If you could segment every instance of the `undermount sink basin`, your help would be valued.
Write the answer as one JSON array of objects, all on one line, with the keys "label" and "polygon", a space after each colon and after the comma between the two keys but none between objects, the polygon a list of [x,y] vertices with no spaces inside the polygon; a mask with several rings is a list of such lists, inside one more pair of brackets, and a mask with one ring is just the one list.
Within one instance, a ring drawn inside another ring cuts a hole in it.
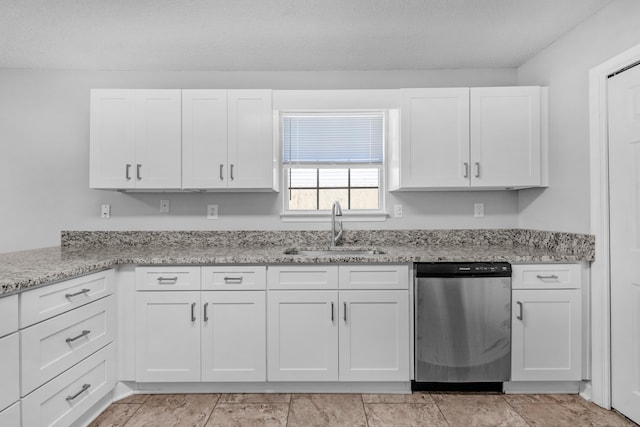
[{"label": "undermount sink basin", "polygon": [[315,256],[351,256],[374,255],[381,255],[387,253],[384,251],[376,248],[364,249],[338,248],[333,249],[329,248],[325,249],[306,249],[290,248],[285,250],[286,255]]}]

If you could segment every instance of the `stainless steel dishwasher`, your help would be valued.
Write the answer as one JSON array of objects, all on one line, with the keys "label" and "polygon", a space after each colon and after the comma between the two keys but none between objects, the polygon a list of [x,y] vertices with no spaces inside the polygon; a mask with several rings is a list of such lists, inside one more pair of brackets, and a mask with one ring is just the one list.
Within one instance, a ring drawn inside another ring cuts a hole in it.
[{"label": "stainless steel dishwasher", "polygon": [[416,263],[415,300],[415,383],[466,383],[503,382],[510,380],[511,320],[511,266],[507,263]]}]

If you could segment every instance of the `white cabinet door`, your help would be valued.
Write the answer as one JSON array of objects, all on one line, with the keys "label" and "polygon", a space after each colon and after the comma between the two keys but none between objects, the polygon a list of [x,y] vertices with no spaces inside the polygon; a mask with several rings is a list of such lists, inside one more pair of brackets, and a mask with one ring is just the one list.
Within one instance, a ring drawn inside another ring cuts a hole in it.
[{"label": "white cabinet door", "polygon": [[135,113],[135,149],[136,167],[135,174],[136,188],[153,189],[181,189],[181,91],[177,89],[167,90],[136,90],[137,111]]},{"label": "white cabinet door", "polygon": [[200,300],[200,291],[187,291],[183,292],[136,292],[136,382],[184,382],[200,380],[200,327],[201,323]]},{"label": "white cabinet door", "polygon": [[0,411],[18,400],[20,396],[20,356],[19,333],[15,333],[0,339]]},{"label": "white cabinet door", "polygon": [[202,354],[202,381],[222,381],[226,382],[245,381],[266,382],[266,304],[264,291],[207,291],[202,293],[203,315],[201,336]]},{"label": "white cabinet door", "polygon": [[541,87],[489,87],[487,88],[470,88],[471,185],[481,187],[511,187],[534,186],[541,185]]},{"label": "white cabinet door", "polygon": [[435,88],[431,89],[402,89],[401,144],[401,187],[406,188],[443,187],[464,187],[469,185],[469,88]]},{"label": "white cabinet door", "polygon": [[227,90],[182,90],[182,187],[190,189],[227,188],[228,179],[227,152]]},{"label": "white cabinet door", "polygon": [[512,381],[580,381],[582,374],[581,363],[581,291],[577,289],[569,290],[553,289],[555,290],[513,290],[512,298]]},{"label": "white cabinet door", "polygon": [[268,381],[338,381],[338,310],[337,291],[270,291],[268,296],[267,319]]},{"label": "white cabinet door", "polygon": [[340,381],[409,381],[410,377],[409,365],[410,359],[408,291],[381,290],[377,291],[340,291],[340,344]]},{"label": "white cabinet door", "polygon": [[255,90],[228,90],[228,188],[251,188],[274,189],[274,167],[277,163],[274,158],[272,98],[272,91],[265,89]]},{"label": "white cabinet door", "polygon": [[112,188],[125,189],[134,188],[136,184],[135,173],[135,90],[92,89],[91,93],[90,108],[90,188]]}]

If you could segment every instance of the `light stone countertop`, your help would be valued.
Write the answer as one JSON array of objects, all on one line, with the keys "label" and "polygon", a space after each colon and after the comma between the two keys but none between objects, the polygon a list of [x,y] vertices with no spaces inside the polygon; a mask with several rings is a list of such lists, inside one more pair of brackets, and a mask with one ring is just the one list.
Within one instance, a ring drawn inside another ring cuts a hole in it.
[{"label": "light stone countertop", "polygon": [[409,263],[418,262],[477,261],[484,262],[503,261],[512,263],[575,262],[591,261],[592,257],[565,251],[511,243],[475,245],[466,244],[408,245],[399,246],[377,245],[373,247],[383,250],[386,254],[345,256],[339,254],[317,257],[298,255],[285,255],[283,251],[292,246],[269,245],[243,246],[196,246],[192,245],[148,246],[105,245],[101,246],[75,246],[55,247],[0,254],[0,297],[19,292],[41,285],[125,264],[144,265],[204,265],[227,264],[302,264],[325,263]]}]

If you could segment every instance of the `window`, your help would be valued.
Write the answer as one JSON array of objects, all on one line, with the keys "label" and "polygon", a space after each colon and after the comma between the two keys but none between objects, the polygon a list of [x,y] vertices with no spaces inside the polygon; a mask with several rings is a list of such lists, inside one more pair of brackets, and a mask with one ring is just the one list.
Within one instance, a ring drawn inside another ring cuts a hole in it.
[{"label": "window", "polygon": [[298,211],[309,212],[330,209],[334,201],[339,201],[343,209],[349,211],[378,211],[382,209],[382,194],[384,146],[384,112],[358,112],[340,113],[287,113],[282,116],[283,157],[284,179],[287,195],[285,202],[285,211]]}]

